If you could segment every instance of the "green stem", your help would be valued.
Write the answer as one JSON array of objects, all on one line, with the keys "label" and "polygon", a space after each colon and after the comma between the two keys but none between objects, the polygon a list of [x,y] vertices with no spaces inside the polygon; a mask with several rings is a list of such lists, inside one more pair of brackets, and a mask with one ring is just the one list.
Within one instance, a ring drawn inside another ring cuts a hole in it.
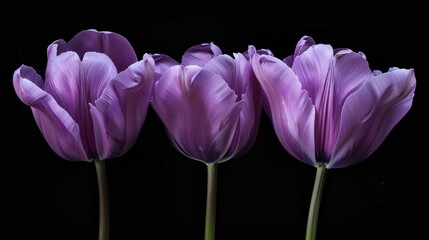
[{"label": "green stem", "polygon": [[326,172],[326,167],[325,165],[321,165],[317,167],[317,171],[313,189],[311,201],[309,211],[307,224],[306,235],[306,240],[314,240],[316,239],[317,227],[318,218],[321,199]]},{"label": "green stem", "polygon": [[109,214],[109,207],[108,184],[106,170],[104,160],[95,159],[97,160],[94,160],[96,168],[98,184],[99,194],[99,240],[109,240],[109,227],[110,223]]},{"label": "green stem", "polygon": [[206,208],[205,231],[205,240],[214,240],[215,238],[215,233],[216,211],[216,192],[217,170],[217,165],[218,164],[215,163],[211,164],[207,164],[207,189]]}]

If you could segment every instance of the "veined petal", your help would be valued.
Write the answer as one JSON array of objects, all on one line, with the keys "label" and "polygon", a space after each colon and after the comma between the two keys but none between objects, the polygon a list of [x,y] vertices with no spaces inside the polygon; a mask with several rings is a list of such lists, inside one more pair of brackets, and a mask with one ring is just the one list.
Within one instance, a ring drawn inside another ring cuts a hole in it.
[{"label": "veined petal", "polygon": [[220,55],[215,57],[208,62],[204,67],[204,69],[211,71],[220,75],[222,78],[234,92],[235,92],[239,99],[241,99],[241,95],[243,92],[242,87],[244,79],[240,78],[238,74],[236,62],[233,58],[227,55]]},{"label": "veined petal", "polygon": [[231,89],[233,89],[237,96],[237,101],[243,100],[242,110],[240,114],[240,124],[234,137],[227,155],[232,157],[241,155],[247,152],[252,146],[258,132],[262,104],[260,94],[260,89],[250,64],[246,58],[241,54],[234,54],[234,59],[226,55],[221,55],[214,58],[207,63],[204,68],[220,75],[228,84]]},{"label": "veined petal", "polygon": [[73,119],[77,120],[80,113],[80,73],[81,61],[78,55],[73,52],[66,52],[56,57],[50,59],[46,70],[44,90],[54,97],[59,106],[68,112]]},{"label": "veined petal", "polygon": [[307,48],[306,51],[296,57],[293,63],[292,69],[295,73],[300,81],[302,85],[303,89],[307,90],[308,94],[312,101],[313,105],[318,106],[320,105],[320,103],[326,78],[333,56],[333,48],[329,45],[324,45],[320,44]]},{"label": "veined petal", "polygon": [[294,55],[289,56],[284,59],[283,61],[290,67],[292,67],[294,63],[296,57],[300,55],[307,50],[307,49],[316,44],[312,37],[307,36],[303,36],[298,42],[295,49]]},{"label": "veined petal", "polygon": [[133,64],[124,71],[118,74],[95,103],[95,105],[91,105],[91,110],[97,149],[100,158],[103,159],[120,156],[125,153],[132,147],[136,140],[143,124],[146,116],[150,98],[152,94],[152,90],[155,67],[154,59],[148,55],[145,55],[143,60]]},{"label": "veined petal", "polygon": [[338,168],[350,166],[366,158],[378,148],[393,128],[404,116],[408,112],[411,107],[416,84],[415,76],[413,70],[400,69],[376,76],[365,84],[345,101],[341,117],[339,136],[335,146],[332,158],[327,167],[330,168]]},{"label": "veined petal", "polygon": [[277,58],[265,55],[261,56],[256,54],[253,58],[252,63],[252,67],[270,105],[271,113],[271,117],[275,130],[280,141],[287,151],[296,158],[306,163],[316,166],[315,153],[314,131],[315,111],[315,107],[313,106],[306,90],[302,89],[302,85],[292,70],[283,62]]},{"label": "veined petal", "polygon": [[211,42],[212,43],[206,43],[198,45],[192,47],[187,50],[186,51],[182,57],[182,65],[197,65],[203,68],[205,64],[213,58],[217,56],[222,54],[221,50],[218,46]]},{"label": "veined petal", "polygon": [[235,130],[238,123],[241,103],[236,101],[237,97],[224,80],[219,75],[196,66],[173,66],[166,71],[159,81],[155,83],[155,86],[152,105],[165,125],[178,150],[190,157],[208,163],[212,163],[223,159],[230,145]]},{"label": "veined petal", "polygon": [[31,107],[37,124],[43,135],[50,146],[58,155],[68,160],[81,161],[89,161],[83,147],[80,135],[79,127],[69,114],[64,109],[59,106],[53,97],[42,89],[43,83],[41,77],[31,68],[23,65],[15,71],[13,81],[15,90],[18,96],[23,102]]},{"label": "veined petal", "polygon": [[318,160],[323,162],[331,160],[333,150],[338,137],[343,107],[344,103],[349,96],[361,88],[362,85],[373,77],[373,73],[371,71],[365,58],[363,58],[360,54],[346,50],[342,50],[335,55],[331,62],[331,65],[324,83],[323,90],[320,100],[320,104],[316,105],[317,112],[315,129],[317,133],[316,142],[316,150]]},{"label": "veined petal", "polygon": [[131,45],[127,39],[120,35],[112,32],[102,31],[100,32],[92,29],[82,31],[77,34],[67,43],[67,48],[62,45],[58,49],[58,55],[66,51],[73,51],[77,53],[81,60],[86,52],[93,52],[93,51],[106,54],[113,62],[119,72],[123,71],[130,65],[137,61],[137,57]]}]

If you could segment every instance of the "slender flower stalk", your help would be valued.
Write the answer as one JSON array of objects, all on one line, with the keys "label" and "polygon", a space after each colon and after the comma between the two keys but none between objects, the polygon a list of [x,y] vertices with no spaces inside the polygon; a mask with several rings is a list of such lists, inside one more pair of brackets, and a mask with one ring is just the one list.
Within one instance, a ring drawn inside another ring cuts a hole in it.
[{"label": "slender flower stalk", "polygon": [[207,186],[206,209],[205,232],[205,240],[214,240],[215,238],[216,213],[216,207],[217,185],[217,162],[212,164],[207,164]]},{"label": "slender flower stalk", "polygon": [[306,240],[316,240],[317,226],[319,211],[322,195],[326,173],[326,166],[322,164],[322,165],[318,166],[314,184],[313,191],[310,204],[308,218],[307,223],[306,236]]},{"label": "slender flower stalk", "polygon": [[108,183],[105,162],[106,161],[99,160],[94,160],[96,169],[98,183],[99,195],[99,240],[109,240],[109,235],[110,221],[109,214],[110,216],[109,203]]}]

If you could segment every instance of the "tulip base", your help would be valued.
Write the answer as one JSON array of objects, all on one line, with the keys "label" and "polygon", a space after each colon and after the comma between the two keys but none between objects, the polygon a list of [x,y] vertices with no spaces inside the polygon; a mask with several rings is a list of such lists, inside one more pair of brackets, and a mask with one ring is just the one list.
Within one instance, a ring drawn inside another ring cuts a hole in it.
[{"label": "tulip base", "polygon": [[97,159],[94,160],[96,168],[98,184],[99,194],[99,240],[109,240],[109,227],[110,223],[109,216],[109,203],[108,188],[107,173],[106,175],[105,161]]},{"label": "tulip base", "polygon": [[316,239],[317,227],[318,218],[320,205],[326,173],[327,170],[325,165],[321,165],[317,167],[317,170],[311,200],[310,205],[307,223],[306,234],[306,240],[314,240]]},{"label": "tulip base", "polygon": [[206,208],[205,231],[205,240],[214,240],[215,238],[215,233],[216,211],[216,195],[217,188],[216,190],[217,172],[217,165],[218,164],[215,163],[211,164],[207,164],[207,191]]}]

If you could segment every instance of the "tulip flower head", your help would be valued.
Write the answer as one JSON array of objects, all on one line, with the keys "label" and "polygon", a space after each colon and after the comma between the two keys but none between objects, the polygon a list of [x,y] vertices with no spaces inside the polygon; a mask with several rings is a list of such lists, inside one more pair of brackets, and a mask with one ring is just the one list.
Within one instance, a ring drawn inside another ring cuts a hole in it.
[{"label": "tulip flower head", "polygon": [[151,56],[145,55],[142,61],[138,61],[135,52],[130,44],[125,38],[118,34],[110,32],[98,32],[94,30],[87,30],[79,33],[68,42],[58,40],[52,43],[47,50],[48,60],[46,70],[45,80],[31,67],[23,65],[15,71],[13,78],[14,88],[19,98],[26,104],[30,106],[37,124],[43,135],[50,146],[58,155],[68,160],[81,161],[90,161],[94,159],[103,159],[120,156],[128,151],[134,143],[143,124],[149,103],[153,84],[154,70],[154,61]]},{"label": "tulip flower head", "polygon": [[298,42],[294,55],[288,57],[282,61],[272,56],[257,54],[253,57],[252,64],[256,77],[261,85],[269,104],[269,113],[279,140],[287,151],[296,158],[312,166],[326,165],[326,168],[341,168],[353,165],[365,159],[379,147],[392,129],[404,116],[411,107],[416,83],[414,70],[392,68],[387,72],[371,71],[364,54],[354,52],[348,49],[333,49],[330,45],[316,44],[312,38],[305,36]]},{"label": "tulip flower head", "polygon": [[167,56],[163,55],[153,55],[156,62],[156,79],[152,103],[153,107],[165,125],[173,144],[180,152],[189,157],[209,164],[224,161],[243,154],[249,150],[255,140],[259,126],[262,103],[260,95],[260,90],[248,59],[241,53],[234,54],[234,58],[221,54],[221,51],[214,43],[198,45],[187,50],[183,56],[181,65]]}]

